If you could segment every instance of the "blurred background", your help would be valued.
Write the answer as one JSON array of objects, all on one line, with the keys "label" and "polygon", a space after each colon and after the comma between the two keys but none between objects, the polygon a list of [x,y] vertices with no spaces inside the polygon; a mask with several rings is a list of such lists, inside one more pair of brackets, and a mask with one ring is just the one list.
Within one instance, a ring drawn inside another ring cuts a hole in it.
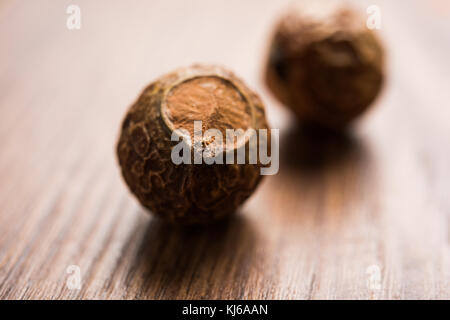
[{"label": "blurred background", "polygon": [[[359,299],[450,298],[449,278],[450,268],[450,2],[445,0],[381,1],[352,1],[364,12],[370,4],[381,8],[381,29],[377,31],[385,44],[387,57],[387,77],[383,92],[347,137],[304,136],[290,112],[273,98],[263,83],[263,72],[273,26],[277,18],[292,1],[243,0],[151,1],[107,1],[59,0],[16,1],[2,0],[0,7],[0,298],[184,298]],[[267,177],[235,218],[207,229],[181,230],[164,225],[147,214],[130,194],[121,177],[116,160],[115,147],[122,117],[146,85],[162,74],[196,62],[218,63],[231,69],[261,96],[266,106],[270,127],[281,129],[279,175]],[[73,3],[81,8],[81,29],[72,31],[66,27],[67,7]],[[67,285],[69,265],[80,266],[82,286],[71,290]]]}]

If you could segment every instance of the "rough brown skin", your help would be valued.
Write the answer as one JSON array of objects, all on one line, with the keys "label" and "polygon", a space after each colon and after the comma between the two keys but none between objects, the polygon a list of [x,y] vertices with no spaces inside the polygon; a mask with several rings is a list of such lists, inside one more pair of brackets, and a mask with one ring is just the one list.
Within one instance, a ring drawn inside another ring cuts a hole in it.
[{"label": "rough brown skin", "polygon": [[[259,98],[245,86],[243,82],[223,67],[196,65],[179,69],[158,79],[147,87],[138,99],[130,108],[123,122],[121,134],[117,146],[117,153],[123,176],[132,193],[137,197],[141,204],[163,219],[173,223],[188,224],[207,223],[224,217],[234,212],[252,193],[261,179],[260,164],[248,164],[248,157],[245,164],[185,164],[175,165],[171,159],[172,147],[179,143],[170,139],[173,129],[186,128],[193,137],[193,120],[203,120],[203,130],[214,128],[221,130],[230,129],[268,129],[263,105]],[[248,141],[244,140],[240,142],[247,146]],[[234,146],[238,147],[239,141]]]},{"label": "rough brown skin", "polygon": [[297,7],[281,18],[275,29],[265,74],[266,83],[276,97],[284,104],[294,111],[300,121],[319,125],[334,129],[341,129],[346,127],[367,109],[375,99],[382,87],[384,58],[383,48],[373,31],[366,27],[366,16],[350,8],[334,6],[319,1],[314,4]]}]

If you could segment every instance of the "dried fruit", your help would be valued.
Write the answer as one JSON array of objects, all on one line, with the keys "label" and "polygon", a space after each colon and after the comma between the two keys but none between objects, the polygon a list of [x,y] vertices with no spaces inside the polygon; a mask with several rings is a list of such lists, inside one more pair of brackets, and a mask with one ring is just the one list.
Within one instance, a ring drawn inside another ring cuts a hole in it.
[{"label": "dried fruit", "polygon": [[[117,148],[117,152],[124,179],[141,204],[167,221],[187,224],[208,222],[225,216],[231,213],[252,194],[260,180],[260,163],[249,164],[247,151],[245,164],[192,164],[182,163],[177,165],[171,159],[172,148],[180,142],[170,140],[172,133],[177,129],[186,129],[192,139],[191,150],[195,148],[194,120],[202,120],[201,132],[213,128],[218,130],[226,136],[225,129],[267,129],[264,108],[259,98],[251,91],[232,73],[221,67],[196,65],[188,68],[182,68],[160,78],[148,86],[129,110],[124,120]],[[244,137],[224,147],[226,152],[236,152],[237,148],[248,147],[249,139]],[[220,146],[221,142],[202,137],[201,147],[214,154],[214,147]]]},{"label": "dried fruit", "polygon": [[280,19],[275,29],[265,75],[267,85],[279,100],[294,111],[299,120],[334,128],[343,128],[367,109],[379,93],[383,80],[383,67],[384,55],[382,46],[373,31],[368,29],[366,25],[365,16],[351,8],[316,0],[296,7]]}]

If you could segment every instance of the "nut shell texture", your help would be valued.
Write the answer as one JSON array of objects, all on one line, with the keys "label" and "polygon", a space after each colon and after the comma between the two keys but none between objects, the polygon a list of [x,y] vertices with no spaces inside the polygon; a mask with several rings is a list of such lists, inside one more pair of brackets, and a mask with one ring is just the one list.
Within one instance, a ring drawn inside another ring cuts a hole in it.
[{"label": "nut shell texture", "polygon": [[185,128],[192,134],[191,123],[195,120],[203,120],[203,129],[216,128],[222,131],[227,128],[232,129],[268,129],[263,105],[258,97],[251,91],[232,73],[221,67],[213,66],[195,65],[191,67],[179,69],[158,79],[147,87],[138,99],[130,108],[123,122],[120,136],[117,146],[117,153],[123,176],[132,193],[136,196],[142,205],[158,216],[170,222],[185,224],[206,223],[226,216],[232,213],[252,194],[261,178],[259,164],[217,164],[174,164],[171,159],[171,151],[178,141],[171,141],[171,134],[174,129]]},{"label": "nut shell texture", "polygon": [[294,111],[299,120],[336,128],[343,128],[367,109],[377,96],[383,83],[383,73],[384,56],[381,44],[374,32],[366,27],[366,16],[348,7],[344,7],[324,1],[303,2],[281,18],[275,29],[272,41],[265,75],[267,85],[279,100]]}]

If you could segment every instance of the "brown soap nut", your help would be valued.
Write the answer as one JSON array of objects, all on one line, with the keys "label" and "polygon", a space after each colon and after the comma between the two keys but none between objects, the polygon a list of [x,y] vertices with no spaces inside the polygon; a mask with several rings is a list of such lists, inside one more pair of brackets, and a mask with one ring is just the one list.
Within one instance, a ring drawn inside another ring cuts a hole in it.
[{"label": "brown soap nut", "polygon": [[[209,129],[218,129],[226,137],[225,129],[264,129],[268,129],[263,104],[256,94],[231,72],[222,67],[207,65],[195,65],[190,67],[182,68],[161,77],[149,85],[130,108],[123,122],[122,129],[117,146],[117,153],[123,176],[132,193],[136,196],[142,205],[158,216],[170,222],[184,224],[206,223],[222,218],[234,212],[253,192],[261,179],[260,170],[262,166],[259,162],[250,165],[247,151],[245,164],[208,164],[204,162],[200,164],[174,163],[171,158],[172,148],[180,142],[171,140],[172,133],[177,129],[185,129],[194,140],[194,120],[202,120],[202,133]],[[248,148],[249,140],[247,136],[236,139],[233,144],[227,145],[220,141],[208,140],[208,136],[202,136],[201,146],[213,151],[221,142],[225,152],[233,152],[242,147]],[[193,155],[196,140],[190,146]]]},{"label": "brown soap nut", "polygon": [[317,1],[306,2],[293,8],[277,23],[270,47],[269,58],[266,66],[265,77],[267,85],[274,95],[294,112],[300,121],[335,129],[341,129],[347,126],[370,106],[380,91],[384,76],[384,50],[375,33],[366,26],[366,16],[352,8],[329,2]]}]

